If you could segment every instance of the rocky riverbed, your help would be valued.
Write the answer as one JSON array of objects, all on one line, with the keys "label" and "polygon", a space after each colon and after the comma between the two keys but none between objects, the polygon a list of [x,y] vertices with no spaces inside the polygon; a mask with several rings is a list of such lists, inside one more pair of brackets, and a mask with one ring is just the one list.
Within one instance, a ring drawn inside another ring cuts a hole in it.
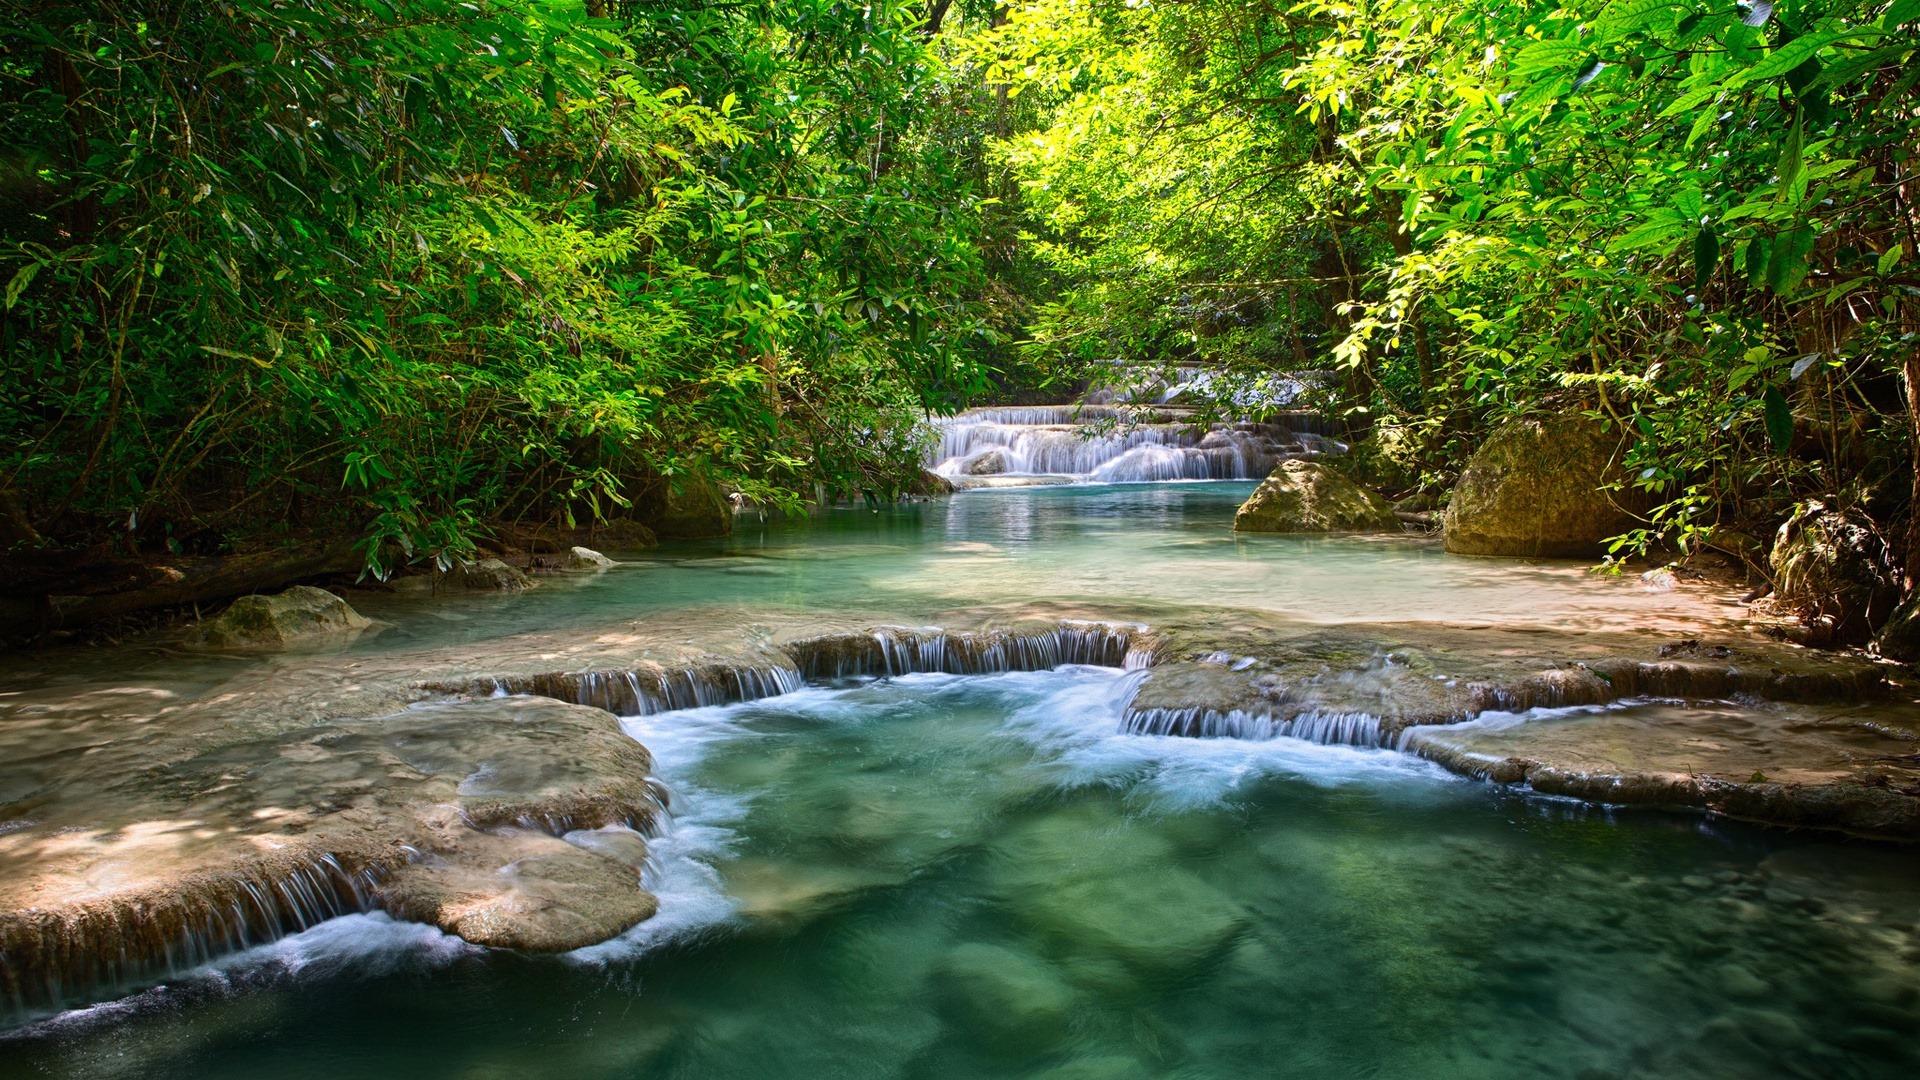
[{"label": "rocky riverbed", "polygon": [[1920,837],[1919,711],[1900,706],[1881,666],[1735,634],[1705,641],[1615,632],[1573,635],[1429,624],[1310,627],[1254,612],[1147,610],[1005,606],[956,611],[947,627],[897,624],[880,617],[738,616],[698,611],[577,632],[512,635],[477,649],[203,656],[171,648],[129,653],[110,669],[53,679],[15,670],[0,708],[6,803],[0,855],[0,978],[18,1009],[83,999],[350,911],[383,909],[482,944],[537,952],[573,949],[617,934],[655,911],[642,880],[648,835],[667,808],[644,748],[621,732],[615,717],[778,695],[811,681],[935,671],[964,674],[1086,663],[1136,668],[1124,721],[1134,732],[1184,737],[1291,738],[1403,749],[1474,777],[1607,803],[1690,807],[1761,821],[1905,839]]}]

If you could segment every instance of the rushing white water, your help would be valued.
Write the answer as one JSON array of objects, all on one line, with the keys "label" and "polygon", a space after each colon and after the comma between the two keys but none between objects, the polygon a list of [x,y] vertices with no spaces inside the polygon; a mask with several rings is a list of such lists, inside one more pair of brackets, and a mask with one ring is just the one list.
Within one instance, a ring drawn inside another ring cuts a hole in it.
[{"label": "rushing white water", "polygon": [[941,475],[962,480],[980,476],[1059,477],[1069,481],[1102,483],[1183,480],[1243,480],[1264,477],[1281,459],[1341,452],[1345,446],[1323,436],[1277,424],[1237,423],[1208,429],[1189,423],[1148,416],[1144,423],[1117,419],[1115,410],[1094,407],[1052,406],[971,410],[938,422],[942,441],[930,465]]}]

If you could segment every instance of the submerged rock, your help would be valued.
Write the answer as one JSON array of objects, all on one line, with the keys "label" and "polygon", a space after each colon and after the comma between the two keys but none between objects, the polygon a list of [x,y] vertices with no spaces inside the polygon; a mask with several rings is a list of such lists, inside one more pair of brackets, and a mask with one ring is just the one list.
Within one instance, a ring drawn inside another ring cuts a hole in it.
[{"label": "submerged rock", "polygon": [[300,639],[361,631],[372,625],[371,621],[360,615],[340,597],[321,589],[307,586],[294,586],[277,595],[250,595],[239,598],[220,616],[201,625],[196,635],[202,643],[217,647],[283,645]]},{"label": "submerged rock", "polygon": [[522,570],[511,566],[496,557],[458,564],[450,576],[464,588],[477,591],[513,591],[532,587],[534,583],[532,578]]},{"label": "submerged rock", "polygon": [[1223,954],[1247,925],[1246,913],[1226,895],[1190,873],[1165,866],[1143,866],[1128,874],[1126,883],[1102,877],[1084,877],[1059,883],[1022,902],[1017,914],[1028,924],[1056,939],[1063,948],[1089,948],[1119,959],[1130,968],[1147,975],[1172,976],[1188,972]]},{"label": "submerged rock", "polygon": [[1030,1057],[1062,1042],[1071,1034],[1069,1023],[1079,998],[1071,986],[1044,960],[1028,952],[986,943],[970,942],[952,949],[939,973],[940,987],[949,1009],[971,1030],[994,1033],[991,1048],[1007,1056]]},{"label": "submerged rock", "polygon": [[1234,524],[1236,531],[1289,533],[1340,531],[1401,531],[1391,506],[1375,493],[1359,487],[1340,472],[1318,462],[1296,459],[1280,463],[1237,511]]},{"label": "submerged rock", "polygon": [[1831,506],[1822,500],[1808,500],[1780,528],[1770,557],[1776,591],[1767,603],[1776,610],[1799,619],[1805,643],[1846,645],[1864,642],[1889,619],[1900,600],[1901,588],[1897,562],[1889,544],[1872,521],[1857,509]]},{"label": "submerged rock", "polygon": [[1592,557],[1603,554],[1603,541],[1636,527],[1641,497],[1624,490],[1602,490],[1605,485],[1626,480],[1617,463],[1622,440],[1618,434],[1575,412],[1552,417],[1514,420],[1496,429],[1470,460],[1454,488],[1444,519],[1445,550],[1461,554],[1524,557]]},{"label": "submerged rock", "polygon": [[610,568],[616,565],[615,561],[595,550],[580,546],[571,547],[560,568],[568,572],[596,572]]}]

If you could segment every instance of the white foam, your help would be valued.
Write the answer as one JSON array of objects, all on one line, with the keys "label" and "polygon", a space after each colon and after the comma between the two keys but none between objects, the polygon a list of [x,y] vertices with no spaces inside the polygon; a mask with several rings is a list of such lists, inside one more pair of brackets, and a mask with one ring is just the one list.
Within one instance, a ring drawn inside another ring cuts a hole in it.
[{"label": "white foam", "polygon": [[1064,786],[1104,785],[1141,787],[1163,803],[1182,808],[1219,804],[1251,780],[1270,778],[1292,779],[1328,787],[1361,784],[1403,788],[1410,778],[1452,784],[1456,779],[1434,764],[1394,750],[1319,744],[1289,737],[1254,740],[1130,734],[1124,730],[1124,712],[1140,674],[1090,668],[1070,668],[1054,674],[1067,677],[1062,685],[1010,715],[1007,730],[1028,740],[1046,756]]},{"label": "white foam", "polygon": [[301,979],[320,979],[349,974],[359,977],[378,976],[404,970],[434,969],[486,951],[430,925],[396,920],[381,912],[337,917],[271,943],[233,953],[144,990],[120,998],[58,1013],[9,1032],[23,1035],[67,1034],[122,1022],[128,1018],[176,1007],[179,1003],[224,998]]}]

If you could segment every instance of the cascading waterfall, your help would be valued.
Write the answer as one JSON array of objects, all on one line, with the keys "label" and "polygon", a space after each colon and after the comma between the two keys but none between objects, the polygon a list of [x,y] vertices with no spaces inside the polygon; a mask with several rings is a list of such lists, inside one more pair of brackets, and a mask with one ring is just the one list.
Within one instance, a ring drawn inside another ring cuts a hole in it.
[{"label": "cascading waterfall", "polygon": [[917,673],[977,674],[1046,670],[1068,664],[1129,667],[1150,663],[1150,651],[1138,641],[1143,628],[1094,623],[1065,623],[1054,629],[1030,632],[997,631],[953,632],[933,628],[879,627],[867,635],[829,635],[789,644],[786,648],[810,680],[861,676],[892,676]]},{"label": "cascading waterfall", "polygon": [[1239,710],[1221,711],[1202,707],[1127,709],[1123,720],[1124,730],[1131,734],[1207,738],[1228,738],[1261,741],[1285,737],[1326,745],[1344,745],[1374,748],[1387,747],[1379,718],[1365,713],[1332,713],[1309,711],[1287,717],[1254,714]]},{"label": "cascading waterfall", "polygon": [[[213,889],[160,899],[130,912],[109,911],[83,916],[84,926],[48,920],[33,940],[17,934],[0,953],[0,992],[16,1017],[76,1000],[96,999],[106,993],[190,971],[224,955],[278,940],[340,916],[375,910],[380,881],[395,867],[373,861],[350,869],[334,854],[324,854],[277,872],[264,870]],[[405,860],[397,852],[391,863]]]},{"label": "cascading waterfall", "polygon": [[[941,475],[967,482],[978,476],[1055,477],[1065,481],[1104,483],[1182,480],[1243,480],[1263,477],[1282,459],[1342,452],[1344,445],[1312,429],[1325,427],[1324,421],[1312,414],[1286,415],[1281,422],[1227,424],[1207,429],[1163,412],[1143,412],[1102,407],[1048,406],[972,410],[936,422],[942,440],[928,465]],[[1091,429],[1088,425],[1112,421],[1108,430]]]},{"label": "cascading waterfall", "polygon": [[529,694],[600,708],[620,716],[641,716],[688,708],[729,704],[793,692],[805,685],[801,673],[793,667],[778,665],[733,665],[715,663],[674,671],[613,670],[512,676],[485,680],[479,685],[434,685],[427,688],[457,693],[478,691],[496,696]]},{"label": "cascading waterfall", "polygon": [[800,690],[808,681],[863,676],[885,677],[918,673],[978,674],[1046,670],[1071,663],[1137,669],[1152,663],[1145,626],[1064,620],[1052,628],[1029,630],[949,631],[937,628],[877,627],[865,632],[828,634],[789,642],[774,650],[769,663],[733,663],[714,659],[680,670],[635,669],[545,673],[484,678],[467,683],[424,683],[423,689],[456,694],[535,695],[603,709],[621,716],[646,716],[675,710],[752,701]]}]

